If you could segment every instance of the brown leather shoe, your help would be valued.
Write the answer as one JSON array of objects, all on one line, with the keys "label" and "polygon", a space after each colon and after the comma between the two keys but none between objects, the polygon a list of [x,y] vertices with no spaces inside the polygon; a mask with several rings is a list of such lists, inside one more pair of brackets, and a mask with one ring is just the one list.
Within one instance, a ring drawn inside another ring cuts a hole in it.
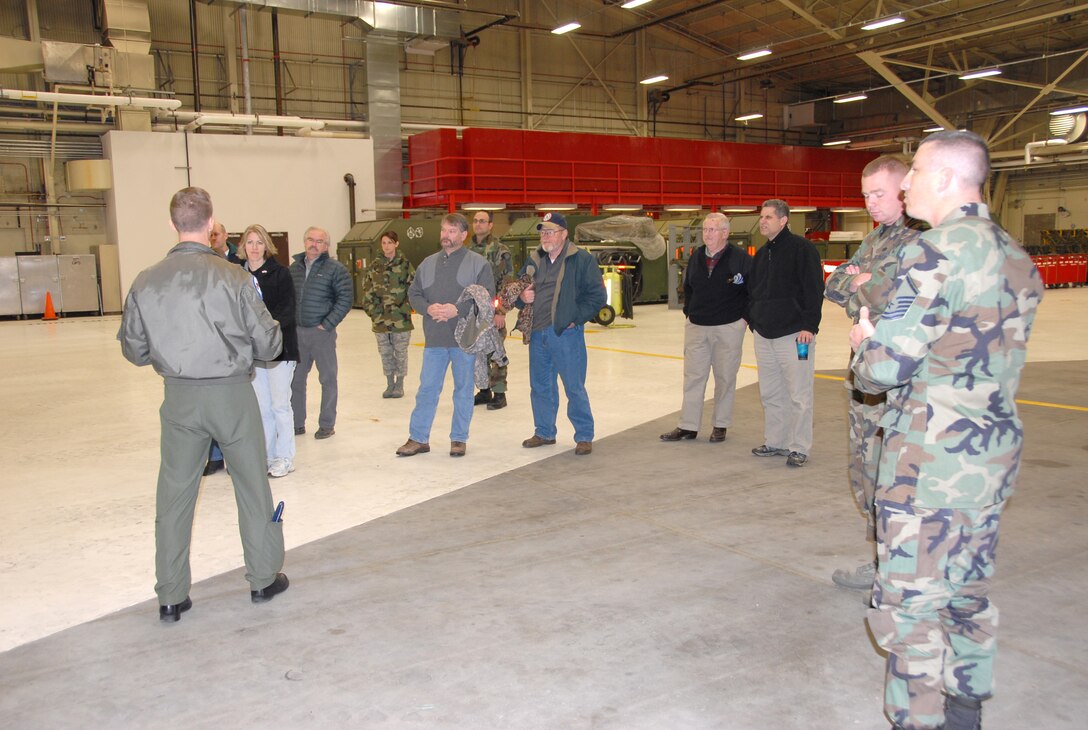
[{"label": "brown leather shoe", "polygon": [[425,443],[421,443],[411,439],[408,439],[404,445],[397,449],[396,455],[401,456],[413,456],[422,453],[428,453],[430,450],[429,444]]},{"label": "brown leather shoe", "polygon": [[554,439],[546,439],[534,434],[531,438],[524,440],[522,444],[523,448],[534,448],[546,445],[554,445],[557,441]]},{"label": "brown leather shoe", "polygon": [[586,441],[577,442],[574,452],[577,456],[592,454],[592,442]]},{"label": "brown leather shoe", "polygon": [[450,449],[450,457],[460,457],[466,454],[466,442],[452,441]]},{"label": "brown leather shoe", "polygon": [[673,442],[685,439],[696,439],[698,432],[677,427],[671,431],[660,435],[660,440],[668,442]]},{"label": "brown leather shoe", "polygon": [[714,427],[711,434],[709,441],[713,443],[716,443],[724,441],[726,437],[727,429],[723,427]]}]

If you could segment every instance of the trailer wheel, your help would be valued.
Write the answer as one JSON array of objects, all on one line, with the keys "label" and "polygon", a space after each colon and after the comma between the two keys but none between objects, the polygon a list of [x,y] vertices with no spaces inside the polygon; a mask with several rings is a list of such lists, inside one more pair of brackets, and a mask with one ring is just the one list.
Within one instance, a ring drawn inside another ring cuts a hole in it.
[{"label": "trailer wheel", "polygon": [[595,321],[602,326],[609,326],[614,322],[616,315],[615,311],[611,305],[605,304],[599,311],[596,317]]}]

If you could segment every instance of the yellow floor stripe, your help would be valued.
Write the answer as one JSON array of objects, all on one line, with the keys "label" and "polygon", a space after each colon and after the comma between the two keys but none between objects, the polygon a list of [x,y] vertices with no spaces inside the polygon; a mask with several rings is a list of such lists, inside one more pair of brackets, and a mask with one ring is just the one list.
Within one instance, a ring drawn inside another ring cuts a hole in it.
[{"label": "yellow floor stripe", "polygon": [[[670,355],[596,346],[587,345],[587,349],[657,358],[679,360],[684,360],[683,355]],[[1021,405],[1026,405],[1082,412],[1088,412],[1088,407],[1028,400],[1019,400],[1015,401]],[[842,382],[845,378],[841,376],[837,376],[826,374],[816,373],[815,378]],[[758,366],[742,363],[741,367],[755,370]]]}]

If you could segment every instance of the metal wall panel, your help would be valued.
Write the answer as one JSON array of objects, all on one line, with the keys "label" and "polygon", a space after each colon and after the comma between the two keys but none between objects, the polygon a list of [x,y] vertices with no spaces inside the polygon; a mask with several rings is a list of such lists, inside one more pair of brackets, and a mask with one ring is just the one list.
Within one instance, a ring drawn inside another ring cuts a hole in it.
[{"label": "metal wall panel", "polygon": [[58,255],[57,259],[64,312],[96,312],[100,310],[96,263],[94,255],[85,254],[81,255]]},{"label": "metal wall panel", "polygon": [[44,314],[46,293],[50,293],[55,311],[62,311],[63,306],[58,267],[56,256],[18,256],[17,260],[20,285],[20,300],[23,314]]},{"label": "metal wall panel", "polygon": [[0,316],[17,316],[22,314],[18,268],[16,257],[0,257]]}]

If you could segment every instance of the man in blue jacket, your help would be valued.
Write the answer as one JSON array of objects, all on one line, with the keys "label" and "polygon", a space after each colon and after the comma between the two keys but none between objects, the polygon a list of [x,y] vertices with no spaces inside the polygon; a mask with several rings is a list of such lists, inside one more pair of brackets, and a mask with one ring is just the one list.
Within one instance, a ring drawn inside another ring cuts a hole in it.
[{"label": "man in blue jacket", "polygon": [[322,228],[309,227],[304,234],[305,252],[294,255],[290,270],[296,292],[299,359],[292,382],[292,404],[296,435],[305,433],[307,379],[312,366],[316,363],[322,391],[316,439],[324,439],[334,435],[338,392],[337,383],[336,328],[352,307],[353,293],[350,274],[341,263],[328,256],[330,234]]},{"label": "man in blue jacket", "polygon": [[576,455],[591,454],[594,435],[594,422],[585,385],[587,361],[583,327],[585,323],[594,319],[607,300],[601,270],[595,257],[568,240],[567,222],[561,214],[549,212],[537,226],[541,239],[541,247],[530,254],[520,273],[532,276],[533,284],[522,292],[518,307],[533,303],[534,314],[529,350],[531,401],[534,418],[534,435],[522,443],[527,449],[556,443],[556,419],[559,403],[557,376],[562,379],[568,403],[567,414],[575,430]]}]

